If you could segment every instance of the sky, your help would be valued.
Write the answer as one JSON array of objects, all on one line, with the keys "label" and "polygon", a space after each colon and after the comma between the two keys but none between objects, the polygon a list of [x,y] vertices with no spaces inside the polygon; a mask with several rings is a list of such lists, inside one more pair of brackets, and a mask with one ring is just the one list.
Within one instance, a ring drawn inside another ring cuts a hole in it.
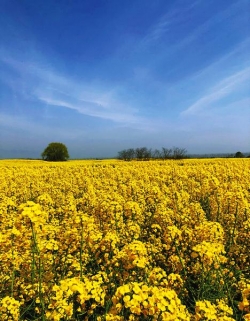
[{"label": "sky", "polygon": [[129,148],[146,147],[154,149],[177,147],[186,149],[189,154],[250,152],[250,0],[129,0],[0,0],[0,158],[40,158],[42,152],[50,142],[60,142],[66,144],[71,158],[103,158],[116,157],[119,151]]}]

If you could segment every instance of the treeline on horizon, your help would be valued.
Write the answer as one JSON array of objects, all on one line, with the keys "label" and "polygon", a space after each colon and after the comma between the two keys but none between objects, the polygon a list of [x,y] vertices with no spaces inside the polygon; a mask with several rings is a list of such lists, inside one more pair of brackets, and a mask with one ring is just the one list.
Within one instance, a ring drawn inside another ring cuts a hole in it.
[{"label": "treeline on horizon", "polygon": [[164,160],[169,159],[181,159],[188,158],[187,151],[185,148],[181,148],[177,147],[169,148],[162,147],[162,149],[161,150],[157,149],[153,150],[150,148],[144,147],[140,147],[138,148],[131,148],[122,150],[118,152],[117,159],[128,161],[135,160],[141,160],[160,159]]},{"label": "treeline on horizon", "polygon": [[234,154],[215,154],[193,155],[188,155],[186,149],[177,147],[169,148],[162,147],[162,150],[156,149],[152,150],[151,148],[143,147],[138,148],[131,148],[122,150],[118,152],[117,159],[126,161],[137,160],[153,160],[151,159],[162,160],[171,159],[176,160],[190,158],[199,158],[203,157],[214,158],[219,156],[226,158],[243,158],[245,157],[250,158],[250,156],[246,153],[245,155],[239,151]]},{"label": "treeline on horizon", "polygon": [[[189,158],[195,159],[196,158],[250,158],[250,153],[243,153],[239,151],[230,154],[226,153],[206,154],[187,154],[187,150],[184,148],[175,147],[169,148],[162,147],[162,150],[157,149],[153,149],[145,147],[134,148],[124,149],[118,152],[117,156],[106,158],[72,158],[70,159],[81,160],[91,159],[100,160],[114,158],[121,160],[127,161],[134,160],[165,160],[170,159],[177,160]],[[52,161],[64,161],[70,158],[67,147],[61,143],[55,142],[49,144],[41,154],[43,160]],[[41,160],[41,158],[23,157],[15,157],[15,159],[36,160]],[[7,157],[0,157],[0,159],[8,159]]]}]

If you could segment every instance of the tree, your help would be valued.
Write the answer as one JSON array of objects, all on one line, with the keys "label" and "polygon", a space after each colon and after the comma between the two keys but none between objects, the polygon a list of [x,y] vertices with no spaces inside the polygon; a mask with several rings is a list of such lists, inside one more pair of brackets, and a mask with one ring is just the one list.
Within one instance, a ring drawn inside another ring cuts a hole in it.
[{"label": "tree", "polygon": [[162,154],[160,150],[156,149],[152,152],[152,158],[157,159],[161,159],[162,158]]},{"label": "tree", "polygon": [[241,153],[243,152],[237,151],[239,152],[236,152],[234,157],[237,158],[242,158],[245,156]]},{"label": "tree", "polygon": [[172,149],[162,147],[162,152],[161,154],[163,159],[170,159],[172,156]]},{"label": "tree", "polygon": [[66,146],[64,144],[57,142],[52,142],[47,146],[41,155],[43,160],[50,161],[66,161],[69,157],[68,151]]},{"label": "tree", "polygon": [[182,159],[187,158],[187,152],[185,148],[172,147],[174,148],[172,149],[173,153],[172,158],[175,159]]},{"label": "tree", "polygon": [[130,149],[123,150],[119,152],[118,153],[118,159],[124,160],[128,161],[133,159],[135,154],[135,153],[134,149],[130,148]]},{"label": "tree", "polygon": [[142,147],[140,148],[136,148],[135,151],[135,156],[137,159],[138,160],[148,160],[152,157],[152,153],[151,149],[149,149],[146,147]]}]

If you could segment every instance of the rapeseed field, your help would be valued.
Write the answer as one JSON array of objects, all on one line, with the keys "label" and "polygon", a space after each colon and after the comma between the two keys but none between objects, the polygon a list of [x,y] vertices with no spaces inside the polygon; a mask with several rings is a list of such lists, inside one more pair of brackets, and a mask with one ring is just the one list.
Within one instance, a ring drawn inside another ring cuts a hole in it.
[{"label": "rapeseed field", "polygon": [[177,161],[124,162],[120,161],[73,161],[53,163],[38,161],[0,160],[0,321],[33,320],[66,321],[87,320],[106,321],[117,320],[176,320],[213,321],[250,320],[250,159],[218,159]]}]

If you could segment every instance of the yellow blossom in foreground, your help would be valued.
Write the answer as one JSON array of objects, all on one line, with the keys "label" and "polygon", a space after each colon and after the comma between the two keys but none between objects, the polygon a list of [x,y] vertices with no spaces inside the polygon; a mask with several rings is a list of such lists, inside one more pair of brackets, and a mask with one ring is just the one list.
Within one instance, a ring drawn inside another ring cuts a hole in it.
[{"label": "yellow blossom in foreground", "polygon": [[11,297],[7,296],[0,300],[0,316],[2,321],[18,321],[19,319],[20,314],[19,313],[20,304],[18,301]]},{"label": "yellow blossom in foreground", "polygon": [[42,319],[54,321],[93,320],[101,321],[108,320],[209,320],[230,321],[234,318],[248,320],[250,312],[249,276],[250,262],[249,242],[250,234],[250,159],[192,159],[177,161],[165,160],[141,162],[137,161],[126,162],[114,160],[71,161],[54,163],[39,161],[15,160],[0,160],[0,320],[15,320]]}]

